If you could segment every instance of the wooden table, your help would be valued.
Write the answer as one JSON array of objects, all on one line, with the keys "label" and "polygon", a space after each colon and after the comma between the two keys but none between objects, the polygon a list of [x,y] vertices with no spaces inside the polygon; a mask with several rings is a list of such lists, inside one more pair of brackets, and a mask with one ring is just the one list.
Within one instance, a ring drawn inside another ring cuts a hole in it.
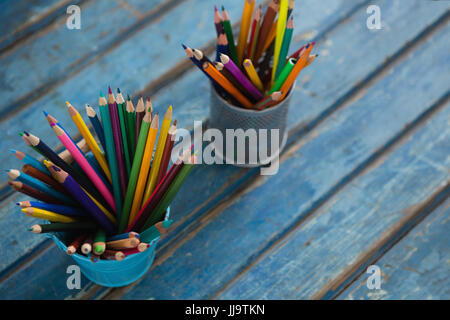
[{"label": "wooden table", "polygon": [[[0,299],[390,299],[450,299],[449,202],[450,163],[450,41],[450,1],[297,0],[294,16],[295,30],[292,49],[314,38],[319,59],[302,73],[289,110],[289,138],[276,176],[261,176],[258,169],[245,169],[221,165],[196,167],[171,207],[174,224],[159,244],[153,266],[141,280],[127,287],[115,289],[103,288],[83,278],[81,290],[68,290],[66,268],[74,262],[44,236],[31,234],[26,228],[35,222],[21,213],[14,203],[27,198],[7,188],[6,175],[2,176],[0,227],[2,231],[0,270]],[[77,132],[64,105],[66,99],[81,110],[86,102],[96,106],[99,91],[110,85],[134,96],[150,95],[156,110],[162,113],[171,103],[180,128],[192,128],[194,120],[207,120],[209,111],[209,85],[204,76],[185,58],[181,42],[213,53],[214,47],[213,7],[210,1],[78,0],[9,1],[1,2],[0,72],[1,162],[4,169],[17,168],[20,164],[7,150],[11,148],[27,151],[18,134],[18,130],[28,130],[56,146],[57,140],[41,115],[43,110],[50,112],[71,132]],[[81,30],[67,30],[66,9],[70,3],[81,6]],[[381,30],[368,30],[366,8],[371,4],[381,7]],[[369,289],[367,267],[377,265],[381,271],[381,289]],[[226,5],[233,22],[237,22],[242,12],[242,1],[233,1]]]}]

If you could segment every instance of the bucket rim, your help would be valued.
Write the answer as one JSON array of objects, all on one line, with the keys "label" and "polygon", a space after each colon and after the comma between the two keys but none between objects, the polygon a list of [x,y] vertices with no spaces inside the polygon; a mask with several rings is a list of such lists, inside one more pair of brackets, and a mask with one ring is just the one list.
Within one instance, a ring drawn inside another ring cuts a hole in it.
[{"label": "bucket rim", "polygon": [[233,110],[235,111],[256,115],[263,115],[266,113],[275,112],[276,110],[285,106],[287,101],[293,94],[294,88],[295,90],[297,80],[295,80],[284,100],[272,107],[262,110],[257,110],[240,107],[231,104],[226,100],[219,95],[212,84],[211,85],[212,90],[216,97],[217,98],[228,107]]}]

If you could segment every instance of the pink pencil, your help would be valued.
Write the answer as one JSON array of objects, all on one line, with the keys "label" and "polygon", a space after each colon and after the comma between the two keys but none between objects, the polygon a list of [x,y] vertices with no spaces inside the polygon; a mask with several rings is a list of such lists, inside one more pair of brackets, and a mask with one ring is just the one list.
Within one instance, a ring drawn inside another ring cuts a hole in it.
[{"label": "pink pencil", "polygon": [[106,186],[88,162],[84,156],[75,145],[65,132],[58,126],[54,123],[50,123],[56,135],[61,142],[67,149],[70,153],[74,159],[80,166],[87,175],[92,181],[95,186],[105,199],[109,205],[110,205],[114,212],[116,212],[116,208],[114,199],[112,195]]}]

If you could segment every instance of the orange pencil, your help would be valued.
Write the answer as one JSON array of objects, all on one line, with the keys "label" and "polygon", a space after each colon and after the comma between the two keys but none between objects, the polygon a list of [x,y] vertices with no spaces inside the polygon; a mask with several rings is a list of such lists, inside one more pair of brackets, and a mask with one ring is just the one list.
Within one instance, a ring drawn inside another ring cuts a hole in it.
[{"label": "orange pencil", "polygon": [[221,86],[225,90],[231,95],[240,103],[246,108],[252,108],[252,103],[233,86],[231,82],[227,79],[209,62],[205,62],[203,65],[203,70]]},{"label": "orange pencil", "polygon": [[294,82],[301,71],[305,66],[308,61],[310,53],[312,49],[312,47],[309,43],[308,45],[303,52],[294,66],[292,70],[281,87],[280,91],[282,92],[282,96],[280,100],[284,99],[284,98],[289,91],[289,90]]}]

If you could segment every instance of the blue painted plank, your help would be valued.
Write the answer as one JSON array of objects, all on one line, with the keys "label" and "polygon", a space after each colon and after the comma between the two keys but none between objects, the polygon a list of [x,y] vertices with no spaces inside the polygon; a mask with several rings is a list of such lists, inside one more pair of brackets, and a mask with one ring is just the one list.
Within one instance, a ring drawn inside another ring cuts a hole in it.
[{"label": "blue painted plank", "polygon": [[[177,209],[179,219],[183,218],[182,214],[189,217],[192,211],[196,212],[197,208],[204,198],[192,197],[191,191],[198,192],[193,195],[203,194],[205,197],[213,196],[217,189],[224,185],[227,176],[222,176],[224,168],[219,168],[208,166],[194,170],[191,178],[200,180],[206,182],[195,187],[181,190],[181,194],[186,193],[188,198],[194,200],[187,203],[183,200],[175,202],[174,205]],[[335,15],[340,17],[353,8],[354,4],[350,4],[345,1],[341,1],[339,6],[334,0],[330,0],[324,4],[332,6],[337,11],[329,11],[326,16],[317,12],[315,1],[307,2],[303,8],[304,12],[316,12],[317,21],[328,21],[328,23],[324,23],[321,28],[325,28],[335,21]],[[32,115],[24,119],[23,128],[31,128],[30,131],[35,133],[50,143],[56,140],[52,132],[43,124],[45,120],[39,121],[30,121],[33,119],[40,118],[40,108],[41,104],[36,104],[31,111]],[[180,126],[192,126],[191,120],[195,119],[195,112],[199,109],[198,105],[192,104],[190,99],[186,98],[184,102],[180,100],[179,103],[174,103],[175,115]],[[72,123],[68,119],[68,114],[63,105],[63,98],[60,98],[60,92],[53,94],[61,103],[59,108],[55,110],[45,108],[50,112],[64,124],[69,130],[69,132],[77,132]],[[11,207],[7,207],[4,211],[0,210],[0,227],[2,224],[9,225],[15,223],[14,216],[15,212]],[[30,248],[40,243],[34,236],[29,234],[24,230],[16,236],[22,240],[23,247]],[[214,29],[205,22],[200,24],[199,28],[207,28],[205,34],[202,33],[199,39],[189,40],[196,46],[202,46],[201,39],[205,40],[214,35]],[[173,92],[169,92],[165,90],[162,94],[157,96],[153,105],[162,112],[170,102],[160,102],[159,98],[169,100],[169,96],[173,98]],[[11,136],[9,146],[15,143],[21,143],[20,138],[16,134],[16,130],[12,130],[6,125],[7,134]],[[179,46],[179,42],[175,42],[171,43],[173,54],[183,57],[183,52]],[[299,31],[299,34],[309,30],[311,21],[307,20],[304,24],[299,22],[297,27]],[[13,167],[18,161],[9,155],[5,155],[4,165]],[[239,16],[239,12],[241,5],[236,4],[235,6],[228,5],[227,7],[234,16]],[[96,85],[88,85],[79,92],[83,92],[87,89],[94,91],[89,99],[93,99],[97,93]],[[17,247],[17,251],[12,251],[9,257],[18,259],[21,255],[22,248]],[[78,86],[82,84],[70,82],[63,90],[71,91],[70,85],[74,85]],[[231,166],[224,169],[231,174],[239,170]],[[202,91],[189,88],[190,91],[198,97]],[[203,21],[210,21],[210,16],[206,14],[202,16]],[[4,260],[4,268],[15,260]],[[87,81],[95,79],[85,74]],[[42,105],[52,105],[51,102],[42,102]],[[222,177],[220,181],[213,179],[219,175]],[[142,72],[142,83],[147,76]],[[191,74],[199,75],[196,69]],[[115,53],[115,60],[121,59]],[[163,66],[159,69],[159,72],[164,72]],[[191,20],[187,19],[183,21],[187,24]],[[185,95],[188,91],[184,91],[179,93]],[[206,108],[206,105],[201,105],[203,110]],[[155,76],[161,73],[154,71]],[[202,117],[206,116],[205,111],[203,111]],[[181,11],[187,10],[185,5]],[[106,76],[102,75],[96,78],[103,78]],[[4,148],[9,147],[4,142]],[[75,102],[71,100],[72,104],[76,106]],[[150,38],[150,34],[145,34],[146,36]],[[139,39],[129,41],[142,41]],[[201,82],[206,84],[206,80]],[[188,88],[182,87],[183,90]],[[151,37],[156,38],[152,34]]]},{"label": "blue painted plank", "polygon": [[20,1],[10,0],[5,0],[0,3],[0,21],[2,21],[2,28],[0,32],[0,52],[12,48],[18,39],[22,39],[36,32],[46,26],[66,12],[66,7],[71,4],[77,4],[81,1],[57,0],[43,0],[39,1],[25,0]]},{"label": "blue painted plank", "polygon": [[435,299],[446,300],[450,299],[450,282],[449,271],[450,251],[448,245],[450,241],[450,199],[435,210],[379,260],[375,264],[380,268],[382,277],[379,290],[369,290],[367,286],[367,278],[370,274],[364,274],[337,298],[340,299],[420,299]]},{"label": "blue painted plank", "polygon": [[[450,28],[430,39],[404,63],[396,67],[389,76],[368,90],[367,95],[328,119],[296,146],[288,152],[276,176],[259,178],[232,204],[212,218],[202,221],[202,227],[190,234],[173,249],[168,251],[162,259],[157,259],[155,266],[145,278],[125,294],[122,298],[190,299],[211,297],[226,284],[232,280],[293,225],[297,223],[341,185],[345,183],[373,159],[372,155],[392,143],[393,139],[402,134],[405,125],[420,119],[432,103],[447,93],[447,85],[450,75],[440,72],[441,66],[448,64],[448,40]],[[431,176],[423,181],[431,190],[442,182],[434,174],[442,179],[443,172],[437,169],[433,172],[427,168]],[[308,238],[321,236],[324,229],[323,223],[322,228]],[[318,245],[313,246],[325,252],[331,247]],[[421,91],[414,99],[409,95],[412,90]],[[428,188],[419,188],[423,195]],[[387,95],[386,90],[397,94]],[[319,251],[316,256],[323,258]]]},{"label": "blue painted plank", "polygon": [[81,6],[81,30],[69,30],[66,25],[68,15],[64,12],[60,13],[59,19],[37,37],[17,47],[11,52],[0,57],[0,72],[2,79],[0,86],[0,93],[3,97],[0,107],[0,116],[4,116],[28,102],[33,102],[34,95],[42,91],[52,90],[52,86],[57,85],[58,81],[63,81],[67,74],[79,69],[89,60],[93,59],[96,55],[103,54],[107,48],[126,39],[126,33],[163,2],[162,0],[152,1],[141,1],[139,15],[131,5],[125,6],[123,1],[98,0],[87,2]]}]

